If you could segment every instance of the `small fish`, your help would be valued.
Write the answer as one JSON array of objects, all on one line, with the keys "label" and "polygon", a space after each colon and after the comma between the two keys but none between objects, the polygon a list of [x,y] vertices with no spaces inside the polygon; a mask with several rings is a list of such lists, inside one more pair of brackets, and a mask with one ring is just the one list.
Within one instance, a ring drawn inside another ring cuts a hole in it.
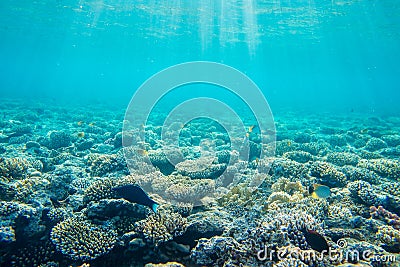
[{"label": "small fish", "polygon": [[112,189],[117,193],[118,197],[125,199],[133,203],[135,203],[146,206],[150,208],[156,213],[158,208],[159,204],[157,203],[148,196],[140,186],[133,184],[129,184],[127,185],[119,186]]},{"label": "small fish", "polygon": [[81,126],[85,123],[82,121],[78,121],[77,124],[79,126]]},{"label": "small fish", "polygon": [[329,187],[324,185],[318,184],[314,184],[312,190],[311,196],[316,199],[327,198],[331,195],[331,191]]},{"label": "small fish", "polygon": [[248,132],[251,133],[253,130],[254,129],[258,126],[256,125],[252,125],[248,128]]},{"label": "small fish", "polygon": [[136,151],[139,155],[144,156],[148,155],[148,151],[144,149],[137,149]]},{"label": "small fish", "polygon": [[78,132],[77,135],[78,138],[83,138],[85,135],[85,133],[83,132]]},{"label": "small fish", "polygon": [[312,249],[317,251],[320,252],[324,252],[322,251],[328,252],[329,248],[329,246],[326,240],[321,234],[314,230],[309,230],[311,229],[304,228],[302,231],[305,237],[308,244]]},{"label": "small fish", "polygon": [[287,145],[290,147],[292,145],[292,141],[287,141]]},{"label": "small fish", "polygon": [[368,132],[370,130],[367,128],[360,130],[360,134],[361,132],[363,134]]}]

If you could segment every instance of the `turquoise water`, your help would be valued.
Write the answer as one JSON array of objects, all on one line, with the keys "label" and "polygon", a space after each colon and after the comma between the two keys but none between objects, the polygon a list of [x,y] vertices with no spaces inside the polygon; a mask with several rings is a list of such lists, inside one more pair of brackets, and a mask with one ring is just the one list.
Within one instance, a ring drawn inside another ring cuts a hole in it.
[{"label": "turquoise water", "polygon": [[245,73],[259,85],[273,109],[284,107],[325,110],[371,112],[399,112],[395,101],[399,98],[400,56],[400,2],[391,0],[373,1],[330,0],[310,1],[301,0],[283,1],[170,1],[163,3],[151,1],[13,1],[3,0],[0,4],[0,95],[36,99],[46,98],[69,101],[114,102],[125,106],[132,94],[147,78],[166,67],[188,61],[204,60],[225,63]]}]

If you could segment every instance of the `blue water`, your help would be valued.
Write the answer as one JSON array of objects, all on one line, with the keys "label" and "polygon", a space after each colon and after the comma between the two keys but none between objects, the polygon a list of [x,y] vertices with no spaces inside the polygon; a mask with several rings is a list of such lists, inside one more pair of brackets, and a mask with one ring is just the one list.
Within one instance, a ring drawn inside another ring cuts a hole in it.
[{"label": "blue water", "polygon": [[225,63],[242,71],[255,81],[264,93],[273,111],[282,108],[303,109],[313,112],[328,111],[374,113],[399,113],[398,102],[400,94],[400,0],[326,0],[210,1],[52,1],[1,0],[0,8],[0,97],[26,98],[32,101],[44,99],[71,102],[94,102],[127,105],[134,91],[150,76],[171,65],[189,61],[204,60]]}]

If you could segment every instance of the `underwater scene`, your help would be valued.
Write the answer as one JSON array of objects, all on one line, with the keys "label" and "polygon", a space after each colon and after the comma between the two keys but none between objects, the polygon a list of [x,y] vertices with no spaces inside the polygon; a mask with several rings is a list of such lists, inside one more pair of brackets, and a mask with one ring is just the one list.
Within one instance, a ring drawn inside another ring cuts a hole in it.
[{"label": "underwater scene", "polygon": [[0,8],[0,266],[71,267],[135,266],[158,267],[234,266],[299,267],[365,266],[382,267],[400,267],[400,0],[206,0],[202,1],[108,0],[66,0],[20,1],[1,0]]}]

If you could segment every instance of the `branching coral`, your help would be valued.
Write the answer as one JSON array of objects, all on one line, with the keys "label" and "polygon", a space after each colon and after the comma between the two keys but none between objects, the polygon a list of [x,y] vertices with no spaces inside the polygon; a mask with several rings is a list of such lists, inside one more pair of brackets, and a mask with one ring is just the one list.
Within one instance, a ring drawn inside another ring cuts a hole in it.
[{"label": "branching coral", "polygon": [[193,204],[198,203],[202,199],[207,196],[211,196],[214,192],[215,188],[215,181],[210,179],[193,179],[193,180],[186,176],[178,175],[170,175],[168,176],[162,176],[157,179],[153,179],[151,186],[153,192],[159,195],[165,199],[175,202],[184,202]]},{"label": "branching coral", "polygon": [[366,168],[370,170],[374,171],[383,176],[400,180],[400,163],[398,160],[382,159],[372,159],[368,160],[361,160],[358,164],[359,167]]},{"label": "branching coral", "polygon": [[91,260],[107,253],[114,247],[117,239],[117,233],[113,230],[108,228],[104,228],[94,225],[87,221],[83,221],[74,218],[70,218],[57,224],[51,231],[50,238],[53,243],[56,247],[56,249],[66,256],[74,260]]},{"label": "branching coral", "polygon": [[388,211],[381,206],[375,207],[376,206],[371,206],[370,209],[370,213],[372,218],[381,220],[387,223],[387,224],[391,226],[395,229],[400,230],[400,216],[394,213],[392,213]]},{"label": "branching coral", "polygon": [[136,223],[136,231],[142,236],[144,240],[153,245],[157,247],[161,244],[173,239],[174,237],[182,235],[186,231],[187,223],[186,219],[181,216],[180,214],[172,212],[170,210],[160,207],[158,213],[149,215],[147,218]]},{"label": "branching coral", "polygon": [[384,206],[388,204],[389,199],[387,195],[379,194],[368,182],[357,180],[357,181],[349,183],[347,186],[353,197],[357,198],[363,202],[368,205],[384,205]]},{"label": "branching coral", "polygon": [[111,189],[117,185],[117,181],[114,180],[109,178],[104,178],[106,179],[98,180],[96,181],[92,184],[85,190],[84,197],[83,199],[85,203],[87,203],[91,201],[96,201],[107,198],[111,198],[115,197],[115,193],[116,192]]},{"label": "branching coral", "polygon": [[10,181],[14,179],[20,179],[25,177],[27,171],[30,166],[30,165],[29,161],[23,158],[6,158],[0,157],[0,178],[1,180]]},{"label": "branching coral", "polygon": [[313,160],[313,155],[308,152],[302,151],[291,151],[283,154],[283,157],[293,160],[300,163],[305,163]]},{"label": "branching coral", "polygon": [[106,154],[96,154],[92,153],[94,154],[89,154],[87,158],[87,163],[90,167],[91,174],[94,176],[102,176],[110,172],[112,172],[123,168],[120,163],[117,159],[117,155],[113,154],[110,155]]},{"label": "branching coral", "polygon": [[56,149],[69,146],[71,139],[70,135],[64,132],[58,131],[53,131],[49,133],[47,142],[45,145],[50,149]]},{"label": "branching coral", "polygon": [[220,176],[224,172],[226,168],[226,164],[218,163],[218,158],[210,157],[204,157],[194,160],[187,160],[179,163],[175,166],[178,173],[179,173],[185,176],[188,176],[195,179],[208,178],[216,178]]},{"label": "branching coral", "polygon": [[336,169],[332,164],[325,162],[321,161],[317,161],[312,164],[310,169],[311,175],[321,179],[324,182],[331,184],[337,184],[342,185],[346,184],[347,180],[346,175]]},{"label": "branching coral", "polygon": [[390,226],[387,226],[383,225],[378,227],[377,237],[378,237],[380,241],[387,245],[391,246],[396,245],[398,246],[400,242],[400,231]]},{"label": "branching coral", "polygon": [[360,157],[355,154],[351,153],[343,152],[332,152],[327,155],[327,161],[338,166],[351,165],[355,166],[358,162],[360,159]]}]

